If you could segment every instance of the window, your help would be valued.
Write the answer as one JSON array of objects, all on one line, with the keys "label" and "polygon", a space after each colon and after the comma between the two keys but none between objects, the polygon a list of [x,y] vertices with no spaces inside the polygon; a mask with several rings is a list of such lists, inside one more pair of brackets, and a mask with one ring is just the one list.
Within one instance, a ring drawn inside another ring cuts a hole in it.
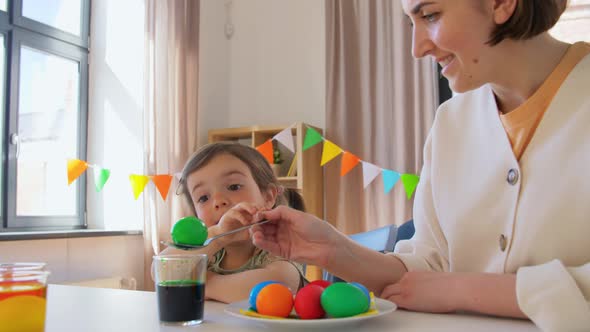
[{"label": "window", "polygon": [[86,205],[86,194],[85,181],[78,180],[68,187],[66,177],[66,159],[76,158],[85,160],[86,152],[89,34],[90,4],[88,0],[0,0],[0,96],[4,113],[0,126],[2,134],[6,141],[1,143],[3,162],[0,166],[0,184],[3,188],[0,203],[3,223],[0,231],[85,228],[84,214]]}]

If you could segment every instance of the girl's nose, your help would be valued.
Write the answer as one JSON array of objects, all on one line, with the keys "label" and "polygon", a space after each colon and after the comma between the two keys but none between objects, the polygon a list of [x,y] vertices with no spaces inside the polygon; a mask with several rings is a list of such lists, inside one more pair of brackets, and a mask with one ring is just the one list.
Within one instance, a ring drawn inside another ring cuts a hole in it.
[{"label": "girl's nose", "polygon": [[214,198],[214,205],[216,209],[218,209],[226,207],[230,204],[229,203],[227,199],[224,195],[219,194],[215,194],[213,198]]}]

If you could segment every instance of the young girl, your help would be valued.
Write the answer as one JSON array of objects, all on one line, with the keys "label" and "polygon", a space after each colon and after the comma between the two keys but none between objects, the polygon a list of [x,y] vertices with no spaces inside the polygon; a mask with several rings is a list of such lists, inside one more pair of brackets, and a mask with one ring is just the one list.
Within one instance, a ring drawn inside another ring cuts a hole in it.
[{"label": "young girl", "polygon": [[[182,172],[181,189],[195,213],[208,226],[208,238],[240,227],[244,223],[255,222],[254,216],[257,212],[268,210],[282,203],[303,210],[303,199],[294,189],[287,189],[284,193],[272,171],[271,167],[260,153],[251,147],[235,143],[220,142],[207,145],[198,150],[187,162]],[[187,251],[169,248],[163,252],[167,254],[178,253],[206,253],[209,257],[208,273],[206,284],[206,298],[227,303],[247,299],[251,288],[261,281],[275,280],[283,283],[295,292],[302,286],[304,278],[299,265],[256,248],[252,243],[248,231],[244,230],[212,241],[208,246],[201,250]]]},{"label": "young girl", "polygon": [[499,316],[529,318],[544,331],[588,331],[590,327],[590,203],[590,177],[586,175],[590,162],[590,45],[583,42],[569,44],[553,39],[547,31],[557,22],[565,7],[566,0],[402,0],[402,6],[413,24],[413,53],[415,57],[431,57],[438,62],[456,95],[440,107],[424,149],[424,163],[414,202],[415,235],[412,239],[398,243],[393,255],[383,255],[360,246],[328,224],[312,216],[283,207],[261,212],[259,217],[272,222],[252,227],[253,240],[260,248],[306,263],[322,266],[346,280],[359,281],[381,296],[409,310],[432,312],[470,311]]}]

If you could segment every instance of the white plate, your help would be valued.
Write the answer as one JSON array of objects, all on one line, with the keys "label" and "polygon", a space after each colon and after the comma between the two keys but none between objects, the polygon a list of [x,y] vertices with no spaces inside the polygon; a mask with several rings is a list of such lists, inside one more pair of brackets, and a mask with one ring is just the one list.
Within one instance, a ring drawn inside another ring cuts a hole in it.
[{"label": "white plate", "polygon": [[356,324],[365,320],[373,319],[390,313],[396,310],[397,306],[392,302],[378,298],[376,298],[375,303],[378,313],[370,315],[365,315],[341,318],[328,318],[304,320],[302,319],[287,318],[283,319],[279,318],[265,318],[249,316],[240,313],[240,310],[248,310],[250,306],[248,300],[246,300],[232,303],[225,307],[225,312],[230,315],[257,323],[261,323],[269,327],[284,328],[312,328],[330,328]]}]

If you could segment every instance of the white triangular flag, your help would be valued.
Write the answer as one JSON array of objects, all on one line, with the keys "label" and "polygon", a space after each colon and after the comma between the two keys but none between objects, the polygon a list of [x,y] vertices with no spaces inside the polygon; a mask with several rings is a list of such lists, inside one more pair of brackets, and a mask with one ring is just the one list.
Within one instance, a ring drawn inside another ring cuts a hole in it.
[{"label": "white triangular flag", "polygon": [[175,178],[179,181],[180,181],[182,176],[182,172],[177,172],[173,174]]},{"label": "white triangular flag", "polygon": [[275,139],[282,144],[292,152],[295,152],[293,140],[292,129],[291,127],[290,127],[283,130],[274,136],[273,139]]},{"label": "white triangular flag", "polygon": [[365,189],[381,172],[383,170],[379,167],[370,163],[361,160],[363,172],[363,185]]}]

